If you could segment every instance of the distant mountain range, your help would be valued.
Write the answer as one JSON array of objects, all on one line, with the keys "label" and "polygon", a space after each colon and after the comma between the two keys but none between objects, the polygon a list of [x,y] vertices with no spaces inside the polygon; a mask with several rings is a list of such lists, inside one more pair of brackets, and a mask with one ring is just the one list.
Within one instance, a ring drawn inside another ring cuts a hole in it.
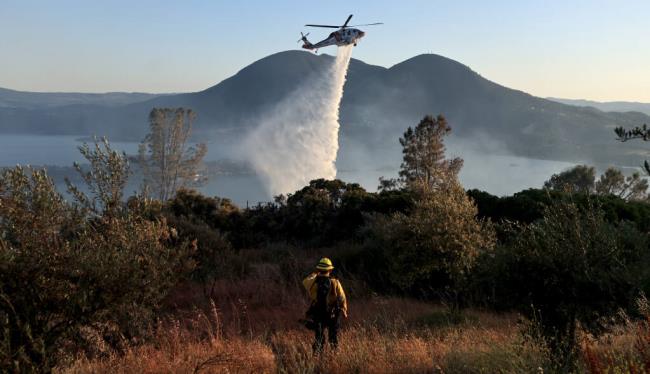
[{"label": "distant mountain range", "polygon": [[[454,136],[475,146],[488,148],[492,151],[529,157],[579,162],[638,164],[646,149],[641,142],[621,144],[614,139],[613,127],[628,127],[650,122],[650,116],[639,112],[607,112],[591,107],[569,105],[533,96],[523,92],[507,88],[485,79],[465,65],[438,55],[427,54],[414,57],[389,68],[371,65],[352,59],[340,112],[343,153],[352,152],[351,147],[357,147],[378,157],[398,147],[397,140],[407,126],[415,125],[426,114],[444,114],[452,125]],[[106,135],[114,139],[140,140],[148,130],[147,117],[152,107],[171,106],[189,106],[199,114],[194,128],[203,139],[207,136],[240,139],[259,122],[259,118],[317,71],[326,68],[333,57],[298,51],[285,51],[264,58],[244,68],[233,76],[201,92],[161,95],[118,93],[101,94],[25,93],[0,89],[0,133]]]},{"label": "distant mountain range", "polygon": [[604,102],[593,101],[589,100],[575,99],[549,98],[547,99],[569,105],[588,107],[592,107],[602,111],[627,112],[640,112],[650,116],[650,103],[628,102],[624,101]]},{"label": "distant mountain range", "polygon": [[92,105],[115,106],[124,105],[148,100],[162,95],[161,94],[135,93],[118,92],[102,93],[71,93],[49,92],[26,92],[0,88],[0,108],[11,109],[38,109],[67,106],[68,105]]}]

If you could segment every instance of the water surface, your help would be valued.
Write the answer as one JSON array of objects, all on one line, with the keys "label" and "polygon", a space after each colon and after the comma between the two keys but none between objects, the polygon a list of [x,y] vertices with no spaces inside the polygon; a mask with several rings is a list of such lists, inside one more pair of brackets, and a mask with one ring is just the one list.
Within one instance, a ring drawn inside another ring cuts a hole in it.
[{"label": "water surface", "polygon": [[[565,162],[529,159],[521,157],[504,155],[493,155],[476,152],[466,148],[461,149],[450,145],[448,154],[464,158],[464,166],[460,174],[461,181],[466,188],[476,188],[498,195],[508,195],[530,187],[538,188],[553,174],[575,165]],[[73,162],[85,162],[76,148],[83,143],[78,136],[46,135],[0,135],[0,166],[12,166],[18,164],[72,166]],[[218,175],[199,190],[206,195],[228,197],[241,206],[251,205],[263,201],[269,201],[273,198],[266,190],[261,180],[255,175]],[[399,164],[399,152],[389,157],[397,159],[394,165],[387,164],[382,167],[370,164],[372,160],[359,162],[355,168],[340,167],[336,177],[347,182],[357,182],[370,191],[376,191],[379,176],[396,177]],[[216,160],[224,158],[235,157],[240,151],[234,143],[213,141],[208,143],[207,160]],[[138,142],[116,142],[111,144],[113,148],[131,154],[137,154]],[[135,177],[127,187],[127,192],[131,193],[139,188],[139,178]],[[348,160],[347,154],[342,154],[340,158]]]}]

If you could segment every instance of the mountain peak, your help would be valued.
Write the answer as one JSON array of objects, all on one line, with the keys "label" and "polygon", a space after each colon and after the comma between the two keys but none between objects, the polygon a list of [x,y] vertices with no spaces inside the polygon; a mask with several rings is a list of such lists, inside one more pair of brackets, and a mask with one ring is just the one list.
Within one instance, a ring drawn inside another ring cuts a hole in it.
[{"label": "mountain peak", "polygon": [[423,69],[432,70],[440,70],[438,69],[446,70],[451,69],[459,72],[462,71],[475,73],[467,66],[450,58],[435,54],[427,53],[429,54],[421,54],[408,59],[392,66],[389,70],[401,70],[405,69],[410,70],[414,69],[420,71]]}]

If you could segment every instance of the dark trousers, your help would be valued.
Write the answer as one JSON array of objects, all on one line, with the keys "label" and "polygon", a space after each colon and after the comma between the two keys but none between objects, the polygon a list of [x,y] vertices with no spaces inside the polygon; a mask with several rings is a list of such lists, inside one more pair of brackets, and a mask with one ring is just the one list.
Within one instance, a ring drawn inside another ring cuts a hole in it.
[{"label": "dark trousers", "polygon": [[341,322],[340,313],[336,313],[333,317],[324,318],[315,320],[315,340],[313,347],[314,352],[321,352],[325,344],[325,329],[327,329],[329,345],[330,344],[333,350],[338,347],[338,337],[337,335],[340,328]]}]

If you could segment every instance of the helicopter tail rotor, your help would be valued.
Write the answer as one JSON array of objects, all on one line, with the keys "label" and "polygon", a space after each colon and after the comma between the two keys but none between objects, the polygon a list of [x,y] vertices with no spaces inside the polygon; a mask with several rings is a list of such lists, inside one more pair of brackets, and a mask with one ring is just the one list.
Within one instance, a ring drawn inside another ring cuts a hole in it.
[{"label": "helicopter tail rotor", "polygon": [[314,49],[314,45],[312,43],[308,41],[307,36],[310,34],[308,33],[303,35],[301,31],[301,38],[298,42],[302,41],[303,43],[302,48],[310,50],[312,50]]},{"label": "helicopter tail rotor", "polygon": [[301,38],[297,41],[298,43],[302,41],[302,42],[312,44],[308,42],[307,37],[309,34],[310,33],[304,34],[301,32],[300,35],[301,33]]}]

